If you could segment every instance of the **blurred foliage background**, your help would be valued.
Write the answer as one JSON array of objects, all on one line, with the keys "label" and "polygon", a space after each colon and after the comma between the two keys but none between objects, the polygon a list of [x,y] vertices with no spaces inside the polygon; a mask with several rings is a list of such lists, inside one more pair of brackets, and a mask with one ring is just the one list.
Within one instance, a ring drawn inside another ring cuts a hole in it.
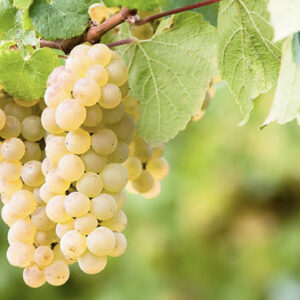
[{"label": "blurred foliage background", "polygon": [[125,210],[128,215],[129,224],[125,232],[129,245],[125,255],[116,259],[110,259],[107,268],[99,275],[91,276],[81,273],[77,267],[72,267],[70,281],[64,286],[55,288],[47,285],[36,290],[26,287],[21,277],[21,270],[9,266],[5,256],[7,246],[7,228],[1,220],[0,253],[0,300],[62,299],[83,300],[141,300],[199,300],[300,300],[300,128],[294,123],[283,126],[273,124],[263,130],[259,129],[271,104],[271,97],[265,95],[256,100],[256,110],[247,126],[239,127],[240,113],[226,86],[221,83],[217,87],[216,94],[203,120],[189,125],[187,129],[167,145],[167,157],[171,166],[170,176],[163,182],[162,194],[155,200],[145,200],[135,196],[130,196]]}]

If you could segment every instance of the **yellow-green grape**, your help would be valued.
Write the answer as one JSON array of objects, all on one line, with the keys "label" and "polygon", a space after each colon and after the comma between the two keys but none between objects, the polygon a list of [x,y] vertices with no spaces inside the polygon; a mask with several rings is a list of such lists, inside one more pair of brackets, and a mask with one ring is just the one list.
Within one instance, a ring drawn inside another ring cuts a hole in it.
[{"label": "yellow-green grape", "polygon": [[5,127],[6,119],[6,115],[2,109],[0,109],[0,130],[3,129],[4,125]]},{"label": "yellow-green grape", "polygon": [[18,179],[21,175],[22,165],[19,161],[10,161],[4,160],[0,162],[0,171],[1,177],[5,180],[10,181],[14,181]]},{"label": "yellow-green grape", "polygon": [[6,197],[10,197],[17,191],[22,189],[23,185],[22,181],[19,177],[17,180],[13,181],[8,181],[0,177],[0,192],[6,196]]},{"label": "yellow-green grape", "polygon": [[56,122],[55,116],[56,114],[56,110],[52,108],[48,107],[46,107],[43,111],[41,117],[41,122],[44,129],[48,132],[52,134],[59,134],[63,132],[64,130],[59,127]]},{"label": "yellow-green grape", "polygon": [[92,199],[91,204],[91,213],[95,215],[98,220],[107,220],[111,218],[116,214],[117,210],[118,209],[117,204],[113,196],[106,193],[103,193],[98,196]]},{"label": "yellow-green grape", "polygon": [[21,139],[13,137],[7,140],[5,140],[1,146],[1,154],[3,158],[9,161],[15,161],[19,160],[24,156],[25,152],[25,145]]},{"label": "yellow-green grape", "polygon": [[122,59],[121,55],[116,52],[112,50],[110,51],[111,53],[111,62],[116,61],[121,61]]},{"label": "yellow-green grape", "polygon": [[96,274],[100,272],[106,267],[107,263],[107,257],[105,256],[97,256],[91,253],[91,252],[87,250],[79,257],[78,262],[78,264],[80,268],[84,273],[89,274]]},{"label": "yellow-green grape", "polygon": [[2,90],[1,92],[0,90],[0,109],[3,110],[4,110],[5,105],[10,102],[14,100],[7,94]]},{"label": "yellow-green grape", "polygon": [[119,87],[121,92],[122,98],[123,99],[129,95],[129,90],[130,92],[129,85],[128,81],[126,81],[123,85]]},{"label": "yellow-green grape", "polygon": [[129,157],[124,164],[128,172],[129,180],[131,180],[131,181],[136,179],[141,175],[143,168],[141,161],[137,158],[135,157]]},{"label": "yellow-green grape", "polygon": [[154,183],[152,187],[148,192],[144,193],[141,194],[142,197],[146,199],[152,199],[156,197],[160,194],[161,190],[161,183],[158,181],[154,181]]},{"label": "yellow-green grape", "polygon": [[24,107],[20,106],[14,102],[12,102],[12,101],[5,105],[4,110],[4,111],[6,115],[10,115],[15,117],[21,122],[27,117],[31,115],[32,113],[32,109],[29,107]]},{"label": "yellow-green grape", "polygon": [[46,141],[46,146],[45,150],[47,158],[49,158],[50,159],[52,163],[57,164],[58,162],[61,158],[62,157],[70,153],[67,149],[65,143],[65,137],[56,136]]},{"label": "yellow-green grape", "polygon": [[31,160],[40,160],[42,155],[42,152],[38,143],[34,142],[25,141],[24,143],[25,147],[25,153],[21,160],[21,161],[23,164]]},{"label": "yellow-green grape", "polygon": [[158,158],[154,158],[148,161],[146,168],[151,174],[155,180],[161,180],[165,178],[168,175],[169,171],[169,165],[167,161],[163,158],[159,157]]},{"label": "yellow-green grape", "polygon": [[125,162],[129,156],[129,147],[126,143],[122,142],[120,142],[114,152],[111,153],[108,157],[110,162],[117,163],[119,163],[120,164]]},{"label": "yellow-green grape", "polygon": [[111,163],[106,166],[102,172],[102,175],[103,185],[105,189],[106,190],[110,192],[117,193],[121,191],[126,185],[128,181],[128,174],[126,168],[122,165],[114,163]]},{"label": "yellow-green grape", "polygon": [[26,285],[32,288],[38,288],[42,286],[46,281],[43,268],[36,265],[31,265],[27,267],[26,267],[23,272],[23,279]]},{"label": "yellow-green grape", "polygon": [[92,79],[88,78],[82,78],[75,83],[73,90],[73,97],[77,100],[80,105],[85,106],[92,106],[96,104],[99,100],[101,95],[101,90],[97,82]]},{"label": "yellow-green grape", "polygon": [[38,103],[39,103],[40,99],[35,99],[37,100],[30,101],[14,98],[12,99],[19,105],[23,107],[32,107]]},{"label": "yellow-green grape", "polygon": [[118,257],[124,254],[126,250],[127,246],[127,241],[125,235],[119,232],[115,232],[114,234],[116,239],[116,244],[114,249],[109,255],[109,256],[114,257]]},{"label": "yellow-green grape", "polygon": [[6,115],[6,122],[4,126],[0,131],[0,137],[5,138],[3,139],[8,139],[12,137],[17,137],[20,135],[21,131],[21,125],[19,121],[16,117],[8,115],[7,117]]},{"label": "yellow-green grape", "polygon": [[149,39],[153,36],[154,32],[152,25],[149,23],[144,24],[139,26],[131,26],[131,31],[132,35],[141,40],[144,40]]},{"label": "yellow-green grape", "polygon": [[111,194],[115,199],[117,204],[118,210],[122,209],[125,205],[127,200],[127,196],[124,190],[119,193],[115,194],[116,193]]},{"label": "yellow-green grape", "polygon": [[60,247],[62,252],[68,259],[77,260],[82,253],[86,250],[86,237],[81,234],[77,231],[75,230],[71,230],[64,234],[60,242]]},{"label": "yellow-green grape", "polygon": [[72,154],[68,154],[68,155],[63,156],[59,161],[57,168],[57,174],[64,180],[68,182],[71,182],[79,180],[83,175],[85,169],[84,164],[80,157],[76,155]]},{"label": "yellow-green grape", "polygon": [[126,66],[121,62],[120,61],[116,61],[109,64],[106,69],[107,69],[109,76],[109,82],[118,86],[122,86],[128,79],[128,70]]},{"label": "yellow-green grape", "polygon": [[35,236],[35,240],[34,242],[35,246],[39,247],[40,246],[50,246],[52,243],[57,242],[57,238],[53,229],[46,231],[37,231]]},{"label": "yellow-green grape", "polygon": [[47,202],[53,197],[57,195],[57,194],[54,193],[50,191],[46,183],[44,183],[40,188],[40,197],[45,203],[49,203]]},{"label": "yellow-green grape", "polygon": [[66,143],[66,147],[71,153],[78,154],[82,154],[88,151],[91,145],[91,138],[90,134],[86,131],[80,128],[77,129],[69,132],[66,136],[65,143]]},{"label": "yellow-green grape", "polygon": [[34,246],[31,244],[20,242],[15,242],[11,243],[7,251],[7,258],[10,264],[17,267],[26,267],[32,262],[34,254]]},{"label": "yellow-green grape", "polygon": [[[78,79],[77,75],[72,70],[66,69],[64,68],[57,77],[57,83],[62,89],[68,93],[69,92],[72,90],[75,83]],[[69,95],[68,97],[64,99],[66,99],[70,97]]]},{"label": "yellow-green grape", "polygon": [[66,131],[71,131],[76,129],[80,127],[84,121],[86,117],[86,111],[85,107],[81,106],[76,100],[72,99],[68,99],[59,104],[59,105],[56,110],[56,121],[59,127]]},{"label": "yellow-green grape", "polygon": [[10,244],[14,242],[18,242],[29,243],[29,244],[33,243],[36,232],[36,228],[30,219],[19,219],[11,226],[8,232],[8,240],[9,244]]},{"label": "yellow-green grape", "polygon": [[153,148],[153,154],[152,158],[157,158],[163,156],[164,152],[165,152],[165,148],[164,144],[161,144]]},{"label": "yellow-green grape", "polygon": [[15,213],[19,215],[21,218],[25,218],[31,214],[33,213],[36,208],[37,204],[33,194],[32,192],[25,190],[19,190],[12,195],[11,200],[9,203],[11,207],[15,210]]},{"label": "yellow-green grape", "polygon": [[138,122],[140,118],[140,105],[139,100],[131,96],[129,96],[125,98],[123,102],[124,104],[126,113],[128,113],[133,118],[135,122]]},{"label": "yellow-green grape", "polygon": [[63,223],[68,221],[68,220],[72,218],[66,212],[64,206],[64,202],[66,198],[66,196],[64,195],[59,195],[55,196],[49,200],[46,206],[46,213],[50,220],[57,223]]},{"label": "yellow-green grape", "polygon": [[88,213],[91,207],[91,203],[89,199],[85,194],[78,192],[71,192],[66,198],[64,204],[65,209],[68,215],[72,216],[73,217],[80,217]]},{"label": "yellow-green grape", "polygon": [[42,165],[40,161],[33,160],[28,162],[24,164],[22,168],[21,177],[24,183],[30,187],[38,187],[42,185],[45,179],[43,174],[42,172],[41,165]]},{"label": "yellow-green grape", "polygon": [[81,154],[81,158],[83,161],[85,166],[85,170],[88,172],[92,172],[99,173],[103,170],[107,163],[107,157],[98,154],[94,151],[91,149],[85,153],[82,156]]},{"label": "yellow-green grape", "polygon": [[120,232],[124,231],[127,225],[127,217],[125,213],[123,211],[119,210],[115,215],[115,216],[108,220],[106,220],[102,221],[101,226],[104,226],[115,232]]},{"label": "yellow-green grape", "polygon": [[101,178],[98,174],[91,172],[86,172],[76,183],[76,189],[80,192],[84,194],[89,197],[94,197],[98,196],[101,192],[103,188],[103,183]]},{"label": "yellow-green grape", "polygon": [[135,156],[140,159],[142,163],[144,163],[148,162],[151,158],[153,154],[153,148],[147,143],[143,141],[140,141],[135,143],[134,152],[134,156]]},{"label": "yellow-green grape", "polygon": [[83,125],[89,127],[94,127],[100,124],[102,120],[102,110],[98,104],[95,105],[90,107],[87,107],[86,110],[86,117],[84,122]]},{"label": "yellow-green grape", "polygon": [[11,205],[9,201],[8,203],[4,205],[1,211],[1,217],[2,219],[8,226],[12,226],[17,220],[21,218],[19,214],[16,213],[14,209]]},{"label": "yellow-green grape", "polygon": [[47,215],[45,206],[38,206],[31,216],[31,219],[33,224],[36,228],[38,230],[47,231],[55,227],[55,223],[52,220],[51,221]]},{"label": "yellow-green grape", "polygon": [[66,68],[73,71],[77,76],[81,78],[85,77],[87,70],[88,70],[92,63],[91,61],[88,57],[83,55],[79,56],[75,55],[77,56],[69,56],[65,63]]},{"label": "yellow-green grape", "polygon": [[45,132],[42,126],[41,122],[41,118],[37,116],[29,116],[24,119],[22,123],[22,133],[23,137],[29,141],[33,142],[41,140],[43,137]]},{"label": "yellow-green grape", "polygon": [[108,65],[111,59],[111,53],[110,48],[103,44],[96,44],[92,46],[91,46],[87,53],[88,58],[95,64],[99,64],[105,67],[106,66]]},{"label": "yellow-green grape", "polygon": [[58,173],[57,170],[51,170],[46,176],[45,181],[47,185],[47,187],[50,192],[58,194],[63,193],[69,188],[70,184],[71,183],[61,178]]},{"label": "yellow-green grape", "polygon": [[111,125],[110,124],[111,131],[112,129],[117,136],[118,138],[119,139],[127,143],[128,144],[131,142],[135,131],[135,122],[131,116],[127,114],[125,114],[121,120],[121,121],[115,124]]},{"label": "yellow-green grape", "polygon": [[61,239],[65,233],[74,229],[74,219],[72,218],[66,222],[57,224],[56,227],[56,235]]},{"label": "yellow-green grape", "polygon": [[143,170],[138,178],[131,182],[134,189],[140,193],[144,193],[148,192],[152,188],[154,184],[154,180],[151,174],[147,170]]},{"label": "yellow-green grape", "polygon": [[109,84],[104,85],[101,90],[101,97],[99,101],[99,105],[104,108],[107,109],[111,109],[117,107],[120,103],[122,99],[122,95],[120,90],[119,87],[113,84],[107,83]]},{"label": "yellow-green grape", "polygon": [[34,262],[38,265],[44,267],[48,266],[53,260],[54,256],[53,250],[50,247],[46,246],[40,246],[36,248],[34,252]]},{"label": "yellow-green grape", "polygon": [[46,105],[51,108],[56,109],[60,103],[70,98],[72,96],[71,95],[70,91],[67,91],[63,89],[63,88],[56,84],[48,87],[45,92],[44,99]]},{"label": "yellow-green grape", "polygon": [[71,56],[86,56],[88,51],[90,48],[90,46],[85,44],[82,44],[78,45],[71,50],[70,55]]},{"label": "yellow-green grape", "polygon": [[51,86],[52,85],[57,84],[57,79],[60,74],[65,70],[65,67],[64,66],[60,66],[58,67],[57,67],[52,71],[47,80],[47,87]]},{"label": "yellow-green grape", "polygon": [[46,280],[49,284],[54,286],[58,286],[62,285],[69,279],[70,273],[68,266],[64,261],[59,260],[55,260],[52,264],[45,268],[45,276]]},{"label": "yellow-green grape", "polygon": [[125,108],[123,103],[121,102],[118,106],[112,109],[104,109],[103,111],[104,115],[104,119],[107,124],[115,124],[121,121],[121,120],[125,113]]},{"label": "yellow-green grape", "polygon": [[42,167],[41,165],[42,171],[45,177],[51,170],[53,170],[57,168],[57,165],[52,162],[47,156],[42,162]]},{"label": "yellow-green grape", "polygon": [[98,227],[89,234],[86,241],[87,241],[87,246],[89,251],[93,254],[97,256],[104,256],[108,255],[112,252],[115,247],[116,241],[116,239],[113,232],[108,228],[104,227]]},{"label": "yellow-green grape", "polygon": [[75,219],[74,222],[74,227],[77,231],[83,235],[87,235],[95,229],[96,229],[98,225],[98,221],[96,217],[92,214],[90,213],[88,213],[84,215]]},{"label": "yellow-green grape", "polygon": [[89,68],[89,69],[87,72],[86,77],[92,79],[101,87],[108,83],[109,76],[107,71],[102,65],[96,64]]},{"label": "yellow-green grape", "polygon": [[108,129],[101,129],[92,135],[92,147],[95,152],[101,155],[107,155],[111,153],[117,148],[118,142],[117,136],[116,136],[114,132]]}]

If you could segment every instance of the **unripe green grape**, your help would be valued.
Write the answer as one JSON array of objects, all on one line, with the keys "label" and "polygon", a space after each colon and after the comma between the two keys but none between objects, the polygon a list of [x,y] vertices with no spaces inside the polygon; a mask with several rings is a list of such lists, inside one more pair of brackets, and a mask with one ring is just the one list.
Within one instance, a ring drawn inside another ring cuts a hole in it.
[{"label": "unripe green grape", "polygon": [[62,157],[70,153],[67,149],[65,143],[65,137],[56,136],[48,140],[47,138],[46,146],[45,150],[47,158],[49,158],[50,159],[52,163],[57,164],[61,158]]},{"label": "unripe green grape", "polygon": [[38,162],[41,158],[42,152],[38,143],[34,142],[25,141],[24,143],[25,145],[25,153],[21,160],[21,161],[23,164],[29,161],[34,160],[38,160]]},{"label": "unripe green grape", "polygon": [[86,117],[86,109],[77,102],[76,100],[72,99],[68,99],[59,104],[59,105],[56,110],[56,123],[57,123],[59,127],[66,131],[71,131],[76,129],[80,127],[84,121]]},{"label": "unripe green grape", "polygon": [[69,231],[70,231],[74,229],[74,219],[72,218],[66,222],[57,224],[56,227],[56,234],[61,240],[63,236],[63,235]]},{"label": "unripe green grape", "polygon": [[40,267],[36,265],[31,265],[27,267],[26,267],[23,272],[23,279],[26,285],[32,288],[38,288],[42,286],[46,281],[43,268]]},{"label": "unripe green grape", "polygon": [[128,79],[128,70],[126,66],[121,62],[120,61],[116,61],[109,64],[106,69],[107,69],[109,76],[109,82],[118,86],[122,86]]},{"label": "unripe green grape", "polygon": [[101,192],[103,188],[103,183],[101,178],[98,174],[91,172],[86,172],[76,183],[76,189],[80,192],[84,194],[89,197],[94,197],[98,196]]},{"label": "unripe green grape", "polygon": [[0,109],[0,130],[3,129],[4,125],[5,127],[6,119],[6,115],[2,109]]},{"label": "unripe green grape", "polygon": [[31,244],[19,242],[13,242],[9,247],[7,251],[7,258],[10,264],[17,267],[26,267],[32,262],[34,254],[34,246]]},{"label": "unripe green grape", "polygon": [[70,91],[67,91],[65,90],[60,86],[56,84],[48,87],[45,92],[44,99],[46,105],[51,108],[56,109],[60,103],[70,98],[72,96],[71,95]]},{"label": "unripe green grape", "polygon": [[79,257],[78,262],[78,264],[80,268],[84,273],[89,274],[96,274],[100,272],[106,267],[107,261],[107,257],[105,256],[97,256],[91,253],[91,252],[87,250]]},{"label": "unripe green grape", "polygon": [[88,213],[91,207],[91,203],[89,199],[85,194],[78,192],[71,192],[66,198],[64,204],[65,209],[68,215],[72,216],[73,217],[80,217]]},{"label": "unripe green grape", "polygon": [[141,161],[136,157],[129,157],[124,164],[128,172],[129,180],[131,180],[131,181],[136,179],[140,176],[143,169],[143,167]]},{"label": "unripe green grape", "polygon": [[100,106],[106,109],[111,109],[117,107],[120,103],[122,99],[122,95],[120,90],[119,87],[113,84],[107,83],[109,84],[104,85],[101,90],[101,97],[98,103],[99,103]]},{"label": "unripe green grape", "polygon": [[0,171],[1,177],[5,180],[10,181],[14,181],[18,179],[21,175],[22,166],[21,162],[17,161],[10,161],[4,160],[0,162]]},{"label": "unripe green grape", "polygon": [[107,220],[111,218],[116,214],[117,210],[117,204],[113,196],[110,195],[106,193],[103,193],[98,196],[92,199],[91,204],[91,213],[96,216],[97,220]]},{"label": "unripe green grape", "polygon": [[6,115],[10,115],[15,117],[21,122],[27,117],[31,115],[32,113],[32,109],[29,107],[24,107],[20,106],[14,102],[12,101],[5,105],[4,110],[4,111]]},{"label": "unripe green grape", "polygon": [[83,235],[87,235],[95,229],[96,229],[98,225],[98,221],[96,217],[92,214],[90,213],[88,213],[84,215],[75,219],[74,222],[74,227],[77,231]]},{"label": "unripe green grape", "polygon": [[3,158],[9,161],[15,161],[19,160],[24,156],[25,152],[25,145],[21,139],[13,137],[7,140],[5,140],[1,146],[1,153]]},{"label": "unripe green grape", "polygon": [[64,130],[59,127],[56,122],[55,116],[56,114],[56,110],[52,108],[48,107],[46,107],[43,111],[41,117],[41,122],[44,129],[48,132],[52,134],[59,134],[63,132]]},{"label": "unripe green grape", "polygon": [[152,25],[149,23],[144,24],[139,26],[131,26],[131,31],[132,35],[141,40],[144,40],[149,39],[153,36],[154,32]]},{"label": "unripe green grape", "polygon": [[105,156],[100,155],[91,149],[85,153],[82,156],[81,154],[81,159],[82,159],[85,165],[85,170],[88,172],[100,173],[103,170],[107,163],[107,157]]},{"label": "unripe green grape", "polygon": [[71,183],[61,178],[58,173],[57,170],[51,170],[46,176],[45,182],[46,182],[48,190],[53,193],[54,193],[58,194],[63,193],[69,188],[70,184]]},{"label": "unripe green grape", "polygon": [[147,170],[143,170],[138,178],[131,182],[134,189],[140,193],[146,193],[149,191],[150,191],[154,184],[154,180],[152,176]]},{"label": "unripe green grape", "polygon": [[146,199],[151,199],[155,198],[160,194],[161,190],[161,185],[159,181],[154,181],[154,183],[152,187],[148,192],[144,193],[141,194],[142,197]]},{"label": "unripe green grape", "polygon": [[29,141],[33,142],[41,140],[43,137],[45,132],[42,126],[41,122],[41,118],[37,116],[29,116],[24,119],[22,123],[22,133],[23,137]]},{"label": "unripe green grape", "polygon": [[108,255],[112,252],[115,247],[116,241],[116,239],[113,232],[108,228],[104,227],[98,227],[89,234],[87,238],[87,246],[90,252],[95,255],[98,256],[104,256]]},{"label": "unripe green grape", "polygon": [[101,87],[108,83],[109,76],[107,70],[101,65],[98,64],[91,66],[87,72],[86,77],[92,79]]},{"label": "unripe green grape", "polygon": [[44,267],[48,266],[53,260],[54,256],[53,250],[50,247],[46,246],[40,246],[36,248],[34,254],[34,260],[37,265]]},{"label": "unripe green grape", "polygon": [[71,131],[66,135],[66,139],[65,141],[67,149],[72,153],[77,154],[82,154],[88,151],[91,145],[91,138],[90,134],[86,131],[80,128],[77,129],[73,131]]},{"label": "unripe green grape", "polygon": [[109,255],[109,256],[114,257],[118,257],[124,254],[126,250],[127,246],[127,241],[125,235],[121,233],[117,232],[114,233],[116,240],[116,244],[114,249]]},{"label": "unripe green grape", "polygon": [[110,218],[112,219],[102,221],[101,226],[104,226],[115,232],[120,232],[124,231],[127,225],[127,217],[125,213],[123,211],[119,210],[114,217]]},{"label": "unripe green grape", "polygon": [[25,163],[22,168],[21,177],[24,183],[29,186],[32,187],[38,187],[42,185],[45,179],[43,174],[42,172],[41,165],[42,165],[40,161],[33,160]]},{"label": "unripe green grape", "polygon": [[121,191],[126,185],[128,181],[128,174],[126,168],[122,165],[114,163],[109,163],[104,169],[101,175],[102,175],[103,185],[106,190],[110,192],[117,193]]},{"label": "unripe green grape", "polygon": [[45,206],[38,206],[31,216],[31,219],[33,224],[38,230],[47,231],[55,227],[55,223],[52,220],[51,221],[47,215]]},{"label": "unripe green grape", "polygon": [[106,45],[102,44],[96,44],[92,46],[91,46],[87,54],[88,58],[95,64],[99,64],[105,67],[107,65],[108,65],[111,59],[111,54],[110,50]]},{"label": "unripe green grape", "polygon": [[52,230],[44,231],[37,231],[35,237],[34,243],[36,247],[43,246],[50,246],[52,243],[57,242],[57,237],[56,237],[54,229],[50,229]]},{"label": "unripe green grape", "polygon": [[86,110],[86,117],[84,122],[83,125],[89,127],[94,127],[100,124],[102,120],[102,110],[98,104],[95,105],[90,107],[87,107]]},{"label": "unripe green grape", "polygon": [[66,198],[66,196],[64,195],[58,195],[56,196],[55,196],[49,200],[46,206],[46,212],[48,217],[54,222],[59,223],[63,223],[68,221],[71,217],[66,212],[64,206],[64,202]]},{"label": "unripe green grape", "polygon": [[125,162],[129,156],[129,148],[127,144],[123,142],[119,142],[117,147],[114,152],[111,153],[108,157],[110,162],[117,163],[119,163],[120,164]]},{"label": "unripe green grape", "polygon": [[68,155],[63,156],[60,160],[57,167],[57,172],[60,177],[64,180],[68,182],[71,182],[79,180],[83,175],[85,169],[84,164],[80,157],[76,155],[72,154],[68,154]]},{"label": "unripe green grape", "polygon": [[75,83],[73,90],[73,97],[77,100],[80,105],[85,106],[92,106],[96,104],[99,100],[101,95],[101,90],[97,82],[92,79],[88,78],[82,78]]},{"label": "unripe green grape", "polygon": [[64,234],[60,242],[60,247],[62,252],[68,259],[77,260],[81,254],[85,251],[87,246],[86,243],[86,238],[76,230],[71,230]]},{"label": "unripe green grape", "polygon": [[118,138],[119,139],[127,143],[128,145],[132,140],[133,136],[135,132],[135,123],[133,119],[130,115],[126,114],[125,114],[121,120],[121,121],[108,127],[115,133]]},{"label": "unripe green grape", "polygon": [[103,111],[104,115],[104,119],[107,124],[115,124],[121,121],[125,113],[125,108],[123,103],[121,102],[118,106],[112,109],[104,109]]},{"label": "unripe green grape", "polygon": [[107,155],[111,153],[117,148],[118,142],[117,138],[113,131],[112,131],[108,129],[101,129],[92,135],[92,147],[95,152],[101,155]]},{"label": "unripe green grape", "polygon": [[158,158],[154,158],[148,161],[147,166],[146,164],[146,169],[150,172],[154,179],[158,180],[162,180],[163,179],[168,175],[169,171],[169,165],[167,161],[163,158],[159,157]]},{"label": "unripe green grape", "polygon": [[21,190],[23,186],[22,180],[19,177],[17,180],[13,181],[8,181],[0,177],[0,192],[3,193],[6,197],[10,197],[17,191]]},{"label": "unripe green grape", "polygon": [[3,139],[8,139],[12,137],[17,137],[20,135],[21,131],[21,125],[19,121],[16,117],[8,115],[7,117],[6,115],[6,122],[4,126],[0,131],[0,137],[5,138]]},{"label": "unripe green grape", "polygon": [[70,273],[68,266],[64,261],[56,260],[52,263],[52,264],[45,268],[45,276],[46,280],[49,284],[54,286],[58,286],[62,285],[69,279]]},{"label": "unripe green grape", "polygon": [[81,78],[85,77],[87,71],[92,64],[91,60],[86,56],[82,55],[83,56],[69,56],[65,63],[66,68],[72,70],[77,76]]},{"label": "unripe green grape", "polygon": [[36,232],[36,228],[30,219],[19,219],[11,226],[8,232],[8,240],[9,244],[10,244],[14,242],[18,242],[29,243],[29,244],[33,243]]},{"label": "unripe green grape", "polygon": [[36,208],[37,204],[33,194],[32,192],[25,190],[19,190],[12,195],[11,200],[9,203],[11,207],[16,211],[14,212],[20,216],[20,217],[25,218],[31,214],[33,213]]}]

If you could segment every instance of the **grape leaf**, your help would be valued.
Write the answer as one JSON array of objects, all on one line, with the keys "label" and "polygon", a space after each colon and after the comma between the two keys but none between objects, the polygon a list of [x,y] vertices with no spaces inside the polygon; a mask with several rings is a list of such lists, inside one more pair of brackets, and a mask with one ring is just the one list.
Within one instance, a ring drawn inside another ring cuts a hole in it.
[{"label": "grape leaf", "polygon": [[13,0],[13,3],[16,8],[21,10],[25,10],[26,9],[32,4],[33,0]]},{"label": "grape leaf", "polygon": [[275,40],[277,41],[282,39],[296,32],[300,31],[300,0],[288,0],[282,1],[274,0],[270,0],[268,6],[271,16],[271,22],[274,28],[275,34]]},{"label": "grape leaf", "polygon": [[47,0],[35,0],[29,10],[29,15],[37,32],[46,39],[52,40],[57,39],[67,39],[82,34],[88,26],[88,4],[83,0],[79,0],[75,1],[71,0],[53,0],[49,4]]},{"label": "grape leaf", "polygon": [[273,30],[269,22],[269,14],[267,10],[267,0],[225,0],[220,3],[218,23],[218,47],[219,67],[222,79],[226,81],[235,97],[240,107],[243,117],[241,124],[247,122],[250,113],[253,108],[253,100],[261,93],[265,93],[275,84],[278,77],[281,51],[280,46],[272,43],[273,34]]},{"label": "grape leaf", "polygon": [[10,48],[15,42],[6,42],[0,46],[0,81],[6,91],[13,96],[16,97],[27,100],[34,100],[42,97],[45,90],[47,78],[54,68],[60,65],[60,62],[56,54],[50,48],[44,48],[36,50],[33,50],[33,54],[30,56],[23,57],[21,51],[17,50],[11,50]]},{"label": "grape leaf", "polygon": [[131,9],[148,10],[150,11],[156,8],[162,3],[165,1],[163,0],[118,0],[104,0],[103,2],[108,6],[123,6],[127,7]]},{"label": "grape leaf", "polygon": [[0,3],[0,39],[2,39],[5,34],[9,29],[13,27],[15,22],[17,11],[17,10],[13,5],[13,0],[1,0]]},{"label": "grape leaf", "polygon": [[[185,12],[164,20],[160,25],[155,35],[152,39],[116,48],[123,56],[129,68],[129,82],[131,89],[131,94],[137,97],[141,102],[141,118],[138,126],[139,134],[148,142],[155,144],[165,142],[175,137],[177,133],[185,128],[192,115],[200,110],[211,79],[217,74],[217,68],[216,29],[207,22],[204,22],[200,14],[193,12]],[[128,36],[128,24],[123,24],[121,34],[122,38]],[[112,40],[112,34],[105,39]]]},{"label": "grape leaf", "polygon": [[297,33],[294,38],[288,37],[285,41],[283,47],[282,58],[282,62],[277,86],[275,96],[274,102],[271,109],[270,113],[267,119],[263,125],[266,125],[273,121],[277,121],[278,123],[283,124],[300,117],[300,64],[299,60],[300,50],[299,37]]}]

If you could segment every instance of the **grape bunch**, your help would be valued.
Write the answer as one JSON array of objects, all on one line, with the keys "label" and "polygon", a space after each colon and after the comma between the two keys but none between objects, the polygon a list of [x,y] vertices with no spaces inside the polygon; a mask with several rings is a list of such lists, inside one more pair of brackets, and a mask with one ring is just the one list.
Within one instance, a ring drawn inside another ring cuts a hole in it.
[{"label": "grape bunch", "polygon": [[135,125],[139,118],[140,111],[139,102],[129,95],[128,72],[119,55],[102,44],[91,45],[83,44],[74,48],[67,59],[65,65],[54,69],[48,79],[44,99],[31,102],[12,98],[3,91],[0,95],[0,185],[1,199],[4,205],[1,212],[4,221],[10,228],[8,234],[9,247],[7,253],[8,262],[14,266],[24,268],[23,279],[28,286],[35,288],[42,286],[46,282],[55,286],[63,285],[70,277],[69,266],[77,261],[81,270],[89,275],[101,272],[106,266],[108,257],[119,257],[126,251],[127,241],[123,232],[127,224],[127,218],[123,210],[127,199],[125,187],[141,194],[146,198],[152,198],[160,193],[160,180],[167,175],[169,168],[167,162],[161,157],[164,151],[164,146],[151,147],[138,136]]}]

